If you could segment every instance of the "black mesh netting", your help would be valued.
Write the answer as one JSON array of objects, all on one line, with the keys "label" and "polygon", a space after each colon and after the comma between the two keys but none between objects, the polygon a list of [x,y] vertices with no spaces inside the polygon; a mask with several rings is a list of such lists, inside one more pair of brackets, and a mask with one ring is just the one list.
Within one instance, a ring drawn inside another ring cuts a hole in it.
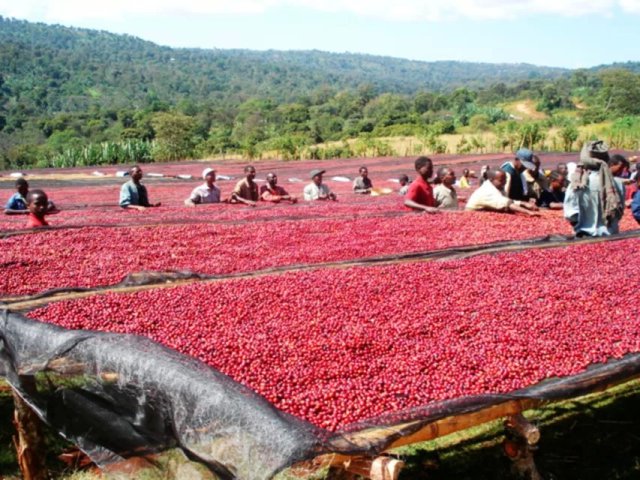
[{"label": "black mesh netting", "polygon": [[46,422],[76,444],[100,466],[173,448],[181,448],[188,457],[205,465],[220,477],[253,480],[270,478],[279,471],[298,462],[329,453],[373,456],[389,448],[400,438],[414,434],[440,419],[479,411],[497,405],[525,400],[551,401],[583,395],[640,375],[640,354],[629,355],[623,359],[593,366],[581,374],[566,378],[552,379],[535,386],[504,395],[481,395],[437,402],[425,406],[392,413],[350,425],[338,433],[328,432],[276,409],[262,397],[210,367],[139,336],[68,330],[5,311],[0,320],[0,373]]},{"label": "black mesh netting", "polygon": [[[200,362],[177,353],[142,337],[86,331],[72,331],[27,319],[16,314],[4,314],[0,326],[0,372],[44,420],[74,442],[100,466],[129,457],[176,447],[182,448],[189,457],[205,464],[222,478],[260,479],[269,478],[283,467],[326,450],[322,445],[323,433],[311,425],[279,411],[255,393]],[[26,389],[21,377],[36,376],[36,391]]]}]

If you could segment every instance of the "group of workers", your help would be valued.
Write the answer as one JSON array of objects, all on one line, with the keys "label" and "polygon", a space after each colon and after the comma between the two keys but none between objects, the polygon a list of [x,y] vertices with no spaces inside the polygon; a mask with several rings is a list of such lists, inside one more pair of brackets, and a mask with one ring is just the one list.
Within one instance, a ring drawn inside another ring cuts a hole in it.
[{"label": "group of workers", "polygon": [[[601,140],[585,143],[578,163],[558,164],[555,170],[546,172],[541,168],[540,158],[527,148],[519,149],[513,158],[496,169],[482,167],[478,178],[466,168],[458,182],[451,167],[439,167],[434,180],[432,159],[422,156],[415,160],[416,179],[410,183],[407,175],[402,175],[398,180],[405,207],[430,213],[459,209],[459,202],[456,188],[469,188],[475,178],[480,184],[466,201],[465,209],[520,213],[532,216],[539,215],[540,208],[563,209],[577,236],[598,236],[618,233],[620,220],[626,206],[630,206],[635,219],[640,222],[640,173],[629,171],[629,162],[621,155],[609,155],[608,147]],[[263,185],[259,186],[255,181],[256,169],[251,165],[244,167],[244,178],[238,181],[229,197],[223,200],[220,188],[216,184],[216,171],[212,168],[205,168],[202,174],[204,183],[196,187],[184,202],[188,206],[226,202],[256,206],[260,201],[276,203],[295,203],[299,200],[279,185],[277,174],[269,172]],[[29,190],[27,181],[20,177],[16,182],[16,191],[5,207],[5,214],[28,214],[28,227],[48,226],[44,216],[59,211],[42,190]],[[124,208],[141,210],[162,205],[150,202],[146,187],[141,182],[144,173],[138,165],[129,170],[130,180],[121,186],[119,205]],[[325,170],[315,169],[310,172],[311,182],[303,188],[304,201],[326,200],[335,201],[337,197],[322,180]],[[365,195],[375,193],[366,165],[362,166],[353,184],[353,193]],[[625,185],[630,185],[636,194],[625,196]]]},{"label": "group of workers", "polygon": [[[610,155],[608,147],[603,141],[590,141],[585,144],[580,154],[578,163],[558,164],[555,170],[546,174],[541,167],[540,160],[531,150],[524,148],[518,150],[513,158],[496,169],[482,167],[479,180],[480,185],[471,195],[466,203],[465,210],[486,210],[500,212],[514,212],[537,217],[541,208],[562,209],[565,217],[573,227],[576,236],[601,236],[619,233],[619,223],[627,206],[631,208],[632,216],[640,223],[640,163],[637,164],[635,173],[630,171],[630,163],[624,156],[617,154]],[[415,161],[417,177],[407,190],[404,203],[408,207],[434,214],[443,209],[458,209],[454,172],[448,167],[439,168],[435,181],[431,181],[433,170],[431,159],[422,156]],[[471,172],[465,169],[459,187],[464,188],[470,186]],[[631,186],[631,195],[626,195],[626,184]]]}]

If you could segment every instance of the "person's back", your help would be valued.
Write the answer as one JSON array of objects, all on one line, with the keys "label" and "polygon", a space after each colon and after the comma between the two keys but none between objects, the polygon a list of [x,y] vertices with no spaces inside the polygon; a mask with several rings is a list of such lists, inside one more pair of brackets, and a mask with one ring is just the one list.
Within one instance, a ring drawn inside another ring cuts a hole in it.
[{"label": "person's back", "polygon": [[624,187],[621,181],[613,177],[606,162],[609,161],[608,146],[601,141],[593,141],[584,145],[580,155],[580,164],[571,176],[571,180],[565,196],[564,207],[564,216],[571,224],[577,236],[602,236],[618,232],[624,204]]},{"label": "person's back", "polygon": [[519,201],[528,199],[525,193],[525,181],[521,175],[525,169],[533,170],[536,168],[533,162],[533,152],[525,147],[516,152],[515,157],[509,162],[504,163],[500,168],[507,174],[507,179],[505,188],[505,192],[508,198]]}]

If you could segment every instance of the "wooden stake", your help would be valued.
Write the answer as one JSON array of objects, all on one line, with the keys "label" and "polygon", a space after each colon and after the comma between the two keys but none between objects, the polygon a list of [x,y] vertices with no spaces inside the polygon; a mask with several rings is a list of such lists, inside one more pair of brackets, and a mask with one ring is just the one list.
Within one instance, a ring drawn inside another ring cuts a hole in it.
[{"label": "wooden stake", "polygon": [[[40,419],[29,406],[14,390],[13,394],[15,410],[13,423],[16,429],[17,435],[13,437],[13,442],[16,449],[18,463],[24,480],[47,480],[48,474],[45,462],[45,453],[46,451],[44,439],[42,432],[42,423]],[[32,377],[24,377],[23,382],[27,388],[32,387],[35,391],[35,379]]]},{"label": "wooden stake", "polygon": [[532,424],[520,413],[519,414],[510,416],[505,420],[505,427],[518,436],[523,438],[527,443],[529,445],[536,445],[540,439],[540,431],[536,426]]}]

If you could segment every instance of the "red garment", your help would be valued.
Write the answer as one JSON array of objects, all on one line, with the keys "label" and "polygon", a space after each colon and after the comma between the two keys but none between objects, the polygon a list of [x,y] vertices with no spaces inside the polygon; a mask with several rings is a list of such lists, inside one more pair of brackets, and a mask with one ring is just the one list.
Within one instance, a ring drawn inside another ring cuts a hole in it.
[{"label": "red garment", "polygon": [[410,185],[406,195],[405,194],[405,199],[409,199],[419,204],[431,207],[436,207],[432,186],[419,175]]},{"label": "red garment", "polygon": [[277,185],[276,184],[275,189],[271,189],[270,185],[266,184],[261,186],[260,191],[260,196],[263,201],[279,201],[281,197],[288,195],[287,191],[283,188]]},{"label": "red garment", "polygon": [[50,226],[49,225],[44,218],[41,219],[36,216],[32,213],[28,214],[27,224],[27,228],[35,228],[39,227]]},{"label": "red garment", "polygon": [[628,186],[625,191],[625,200],[629,200],[633,199],[634,194],[638,191],[637,184],[633,184]]}]

